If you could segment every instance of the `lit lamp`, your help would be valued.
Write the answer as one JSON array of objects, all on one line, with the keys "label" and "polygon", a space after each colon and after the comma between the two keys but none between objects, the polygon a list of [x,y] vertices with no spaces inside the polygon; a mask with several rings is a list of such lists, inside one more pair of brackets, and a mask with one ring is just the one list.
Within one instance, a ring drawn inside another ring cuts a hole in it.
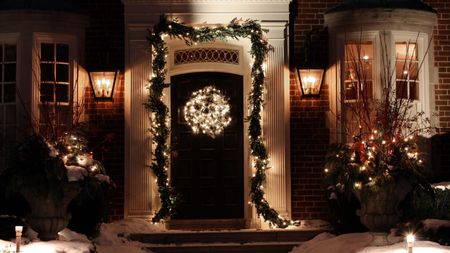
[{"label": "lit lamp", "polygon": [[89,74],[90,83],[93,90],[95,100],[112,100],[113,96],[114,87],[117,80],[118,75],[118,71],[117,70],[115,71],[90,71]]},{"label": "lit lamp", "polygon": [[408,234],[406,237],[407,245],[408,253],[413,253],[413,249],[415,240],[415,236],[412,234]]},{"label": "lit lamp", "polygon": [[320,92],[324,73],[324,69],[318,68],[298,68],[297,71],[298,83],[300,84],[300,88],[302,92],[303,97],[316,97],[320,96]]},{"label": "lit lamp", "polygon": [[21,238],[22,234],[23,226],[15,226],[16,238],[16,253],[19,253],[20,252]]}]

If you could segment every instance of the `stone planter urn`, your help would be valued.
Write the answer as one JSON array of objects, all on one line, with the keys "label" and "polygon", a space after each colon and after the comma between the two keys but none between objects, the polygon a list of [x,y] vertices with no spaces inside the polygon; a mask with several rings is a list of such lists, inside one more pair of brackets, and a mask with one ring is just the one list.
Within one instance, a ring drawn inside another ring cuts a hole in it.
[{"label": "stone planter urn", "polygon": [[373,236],[372,246],[377,246],[388,245],[387,236],[389,231],[398,223],[401,212],[398,207],[400,202],[404,200],[408,193],[412,190],[412,186],[404,179],[399,179],[388,182],[381,186],[370,186],[364,185],[359,189],[355,190],[355,194],[361,205],[361,209],[356,212],[360,217],[361,223],[367,227]]},{"label": "stone planter urn", "polygon": [[67,211],[68,206],[73,199],[80,193],[80,187],[75,183],[68,183],[63,186],[62,195],[60,196],[50,191],[46,194],[41,194],[32,189],[22,188],[19,193],[24,197],[30,206],[31,212],[26,219],[31,228],[38,233],[38,238],[44,241],[54,240],[58,238],[58,232],[62,230],[67,226],[70,219],[70,215]]}]

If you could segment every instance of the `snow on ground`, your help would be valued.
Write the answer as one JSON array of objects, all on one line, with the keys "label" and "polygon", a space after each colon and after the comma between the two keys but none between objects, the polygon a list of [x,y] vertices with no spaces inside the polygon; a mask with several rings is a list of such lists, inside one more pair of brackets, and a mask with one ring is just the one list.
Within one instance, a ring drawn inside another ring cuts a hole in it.
[{"label": "snow on ground", "polygon": [[101,231],[99,236],[93,240],[95,244],[99,253],[123,252],[132,253],[148,253],[143,248],[144,244],[138,242],[132,241],[128,241],[127,238],[128,235],[134,233],[149,233],[162,232],[167,231],[157,226],[154,225],[149,222],[142,219],[133,219],[129,218],[111,223],[103,224],[101,226]]},{"label": "snow on ground", "polygon": [[424,225],[424,229],[427,230],[437,231],[440,227],[450,227],[450,220],[429,219],[428,219],[422,221],[422,222]]},{"label": "snow on ground", "polygon": [[[32,232],[30,238],[23,238],[24,245],[21,248],[21,253],[89,253],[94,244],[99,253],[150,253],[144,249],[145,245],[141,243],[127,240],[127,235],[134,233],[148,233],[163,232],[167,231],[142,219],[126,219],[115,222],[101,225],[101,234],[91,242],[85,236],[66,229],[60,232],[58,241],[43,242],[36,240]],[[406,253],[406,243],[402,241],[402,237],[389,236],[388,239],[394,245],[379,247],[368,247],[373,237],[368,233],[355,233],[336,236],[329,233],[321,233],[314,238],[293,249],[290,253],[384,253]],[[440,245],[436,243],[428,241],[416,241],[413,253],[450,253],[450,247]],[[0,240],[0,253],[15,253],[15,243]],[[450,221],[444,221],[428,219],[424,222],[426,227],[430,228],[449,225]],[[306,227],[313,225],[320,227],[324,225],[319,222],[312,222],[310,225],[306,222],[302,225]]]},{"label": "snow on ground", "polygon": [[[32,242],[28,244],[21,246],[20,252],[23,253],[90,253],[91,244],[86,242],[66,241],[53,241],[43,242],[37,241],[39,242]],[[15,243],[0,240],[0,252],[5,253],[15,253],[16,248]]]},{"label": "snow on ground", "polygon": [[[407,253],[406,244],[407,243],[402,241],[388,246],[377,247],[373,247],[368,246],[372,240],[372,236],[368,233],[358,233],[344,234],[339,236],[335,236],[329,233],[321,233],[311,240],[293,249],[290,253],[328,253],[332,252],[341,253]],[[450,253],[450,247],[446,247],[430,241],[416,241],[413,250],[414,253]],[[394,242],[402,238],[389,236],[387,241]]]},{"label": "snow on ground", "polygon": [[[102,224],[100,235],[91,242],[87,237],[81,234],[65,229],[59,233],[59,240],[44,242],[38,241],[36,232],[31,230],[27,231],[29,238],[25,237],[22,240],[21,253],[89,253],[91,248],[96,247],[98,253],[150,253],[147,251],[143,250],[143,243],[128,241],[127,236],[132,233],[142,233],[163,232],[164,230],[142,219],[126,219],[115,222],[106,224]],[[0,240],[0,253],[15,253],[15,242],[4,241]]]},{"label": "snow on ground", "polygon": [[432,184],[432,187],[437,188],[442,190],[446,190],[450,189],[450,182],[442,182],[438,183]]}]

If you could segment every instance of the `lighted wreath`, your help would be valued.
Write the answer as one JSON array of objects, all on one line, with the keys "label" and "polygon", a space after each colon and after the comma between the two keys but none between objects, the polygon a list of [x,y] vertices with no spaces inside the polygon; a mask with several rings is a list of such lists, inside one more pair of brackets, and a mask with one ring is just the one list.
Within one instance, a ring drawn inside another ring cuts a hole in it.
[{"label": "lighted wreath", "polygon": [[263,64],[267,57],[268,53],[272,48],[268,43],[260,24],[253,20],[242,20],[234,19],[226,26],[206,26],[198,28],[187,26],[174,20],[168,20],[166,16],[161,16],[160,22],[156,24],[147,39],[152,48],[152,77],[150,81],[148,102],[144,103],[151,113],[151,132],[153,136],[154,147],[152,162],[150,167],[157,179],[158,190],[161,202],[161,206],[152,219],[154,223],[171,216],[175,211],[178,198],[168,179],[168,168],[170,149],[167,143],[170,132],[168,124],[169,120],[169,110],[162,100],[163,90],[170,85],[164,83],[166,75],[166,59],[168,51],[164,38],[168,36],[173,39],[183,39],[187,45],[222,40],[244,38],[249,38],[251,42],[251,48],[250,53],[253,59],[251,71],[252,80],[251,91],[248,97],[249,108],[248,125],[249,142],[254,173],[250,183],[250,199],[258,214],[262,216],[264,220],[277,227],[286,227],[294,222],[281,217],[275,209],[270,206],[264,195],[263,185],[266,178],[265,171],[269,169],[269,156],[262,135],[261,116],[265,76]]},{"label": "lighted wreath", "polygon": [[210,136],[213,138],[222,133],[225,127],[229,125],[231,121],[230,112],[230,106],[226,97],[219,90],[212,86],[207,86],[202,89],[195,91],[187,102],[184,108],[184,115],[185,119],[192,129],[194,133],[202,133]]}]

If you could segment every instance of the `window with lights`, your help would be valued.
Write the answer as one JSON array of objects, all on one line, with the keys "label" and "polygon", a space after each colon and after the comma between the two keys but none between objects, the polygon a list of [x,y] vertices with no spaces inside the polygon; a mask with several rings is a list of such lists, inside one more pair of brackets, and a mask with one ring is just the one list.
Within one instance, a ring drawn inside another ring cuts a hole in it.
[{"label": "window with lights", "polygon": [[345,102],[350,102],[359,100],[365,98],[371,99],[373,96],[373,74],[374,54],[373,43],[370,41],[364,41],[362,42],[346,42],[345,47],[344,82],[343,80]]},{"label": "window with lights", "polygon": [[404,99],[419,100],[419,90],[418,90],[420,81],[419,76],[419,63],[417,43],[409,41],[403,41],[399,42],[395,42],[395,58],[396,80],[396,97],[400,99]]}]

